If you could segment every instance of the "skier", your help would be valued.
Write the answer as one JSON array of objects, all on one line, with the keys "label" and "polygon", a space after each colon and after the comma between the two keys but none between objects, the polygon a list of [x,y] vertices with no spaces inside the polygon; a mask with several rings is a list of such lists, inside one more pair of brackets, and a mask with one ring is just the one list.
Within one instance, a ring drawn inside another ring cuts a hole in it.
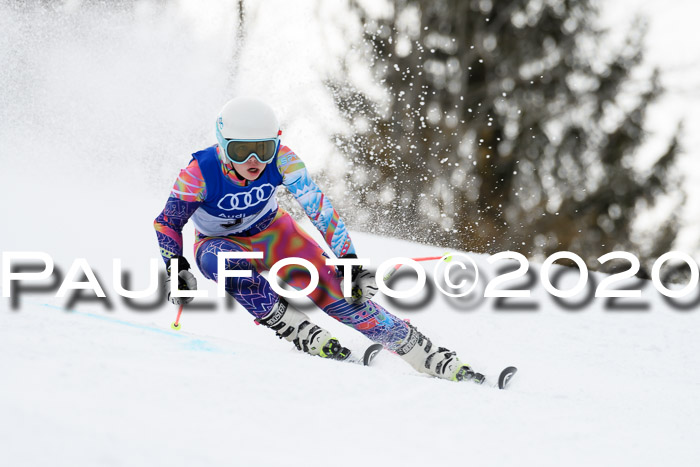
[{"label": "skier", "polygon": [[[307,315],[295,309],[272,289],[269,283],[260,273],[283,258],[300,257],[310,261],[319,272],[319,284],[309,295],[310,299],[326,313],[342,323],[351,326],[373,341],[396,353],[418,371],[435,377],[458,381],[483,378],[446,348],[436,346],[413,326],[398,318],[370,299],[377,291],[373,274],[359,266],[352,266],[352,297],[344,298],[342,288],[344,268],[326,265],[326,256],[322,249],[277,202],[276,193],[281,185],[291,192],[338,258],[357,258],[354,247],[343,222],[329,200],[312,180],[302,160],[280,141],[281,129],[274,112],[268,105],[255,98],[239,97],[226,103],[216,121],[217,143],[194,154],[187,167],[180,172],[163,210],[154,223],[160,248],[168,273],[168,290],[173,276],[177,278],[179,290],[196,290],[196,281],[183,254],[182,228],[191,217],[195,226],[194,258],[199,269],[206,278],[217,281],[217,255],[221,252],[264,252],[263,259],[226,259],[226,270],[250,270],[252,277],[225,278],[225,290],[262,324],[306,353],[332,359],[346,359],[349,353],[330,332],[313,323]],[[279,277],[294,288],[301,289],[309,283],[310,274],[303,268],[290,265],[280,269]],[[168,291],[168,299],[176,305],[190,302],[192,298],[171,297]],[[171,260],[177,260],[179,272],[171,270]]]}]

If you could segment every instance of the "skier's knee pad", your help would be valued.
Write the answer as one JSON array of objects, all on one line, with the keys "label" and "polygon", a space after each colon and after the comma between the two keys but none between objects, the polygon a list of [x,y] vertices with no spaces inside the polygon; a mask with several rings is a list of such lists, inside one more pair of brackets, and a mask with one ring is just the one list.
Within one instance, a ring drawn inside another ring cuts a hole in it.
[{"label": "skier's knee pad", "polygon": [[214,280],[217,275],[218,265],[217,255],[215,253],[207,252],[200,252],[197,256],[196,261],[199,268],[203,275],[208,279]]},{"label": "skier's knee pad", "polygon": [[[232,248],[232,244],[225,240],[213,239],[198,248],[196,257],[196,261],[199,268],[203,275],[209,279],[214,280],[218,277],[218,255],[220,252],[241,251],[240,249]],[[232,259],[226,259],[225,266],[227,270],[242,269],[252,269],[252,265],[245,259]]]}]

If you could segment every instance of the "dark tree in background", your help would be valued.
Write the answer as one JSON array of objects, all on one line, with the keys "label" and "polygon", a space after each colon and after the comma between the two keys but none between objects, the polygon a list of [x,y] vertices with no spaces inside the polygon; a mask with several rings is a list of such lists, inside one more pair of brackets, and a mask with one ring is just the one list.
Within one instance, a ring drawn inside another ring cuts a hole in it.
[{"label": "dark tree in background", "polygon": [[[338,142],[353,166],[347,179],[362,207],[376,207],[356,220],[363,229],[480,252],[515,250],[530,256],[562,250],[573,250],[594,267],[600,254],[620,249],[639,254],[643,263],[669,250],[677,234],[676,206],[684,201],[679,179],[668,180],[679,148],[676,136],[656,161],[641,167],[634,153],[644,139],[643,125],[647,108],[661,93],[656,71],[649,77],[637,72],[642,58],[643,24],[632,27],[618,50],[612,50],[596,22],[596,5],[584,0],[392,0],[385,15],[374,16],[361,3],[353,2],[351,7],[364,26],[364,41],[356,44],[344,62],[349,71],[359,65],[371,68],[374,83],[380,83],[383,97],[348,79],[328,81],[338,106],[352,128],[352,135],[338,135]],[[667,213],[655,231],[642,234],[633,225],[662,199]]]}]

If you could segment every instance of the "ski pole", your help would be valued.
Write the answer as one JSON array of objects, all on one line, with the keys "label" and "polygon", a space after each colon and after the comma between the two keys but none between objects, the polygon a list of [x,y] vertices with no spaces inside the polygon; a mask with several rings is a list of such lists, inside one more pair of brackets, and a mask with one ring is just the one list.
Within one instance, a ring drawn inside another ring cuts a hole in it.
[{"label": "ski pole", "polygon": [[[446,253],[444,255],[440,256],[421,257],[411,258],[412,260],[420,262],[421,261],[425,261],[438,260],[444,257],[445,262],[449,262],[452,256]],[[389,280],[400,268],[403,265],[399,263],[399,264],[395,265],[393,269],[390,270],[384,275],[383,280],[385,282]]]},{"label": "ski pole", "polygon": [[183,310],[184,304],[181,304],[179,307],[176,319],[171,325],[172,330],[179,330],[181,326],[179,322],[181,315]]}]

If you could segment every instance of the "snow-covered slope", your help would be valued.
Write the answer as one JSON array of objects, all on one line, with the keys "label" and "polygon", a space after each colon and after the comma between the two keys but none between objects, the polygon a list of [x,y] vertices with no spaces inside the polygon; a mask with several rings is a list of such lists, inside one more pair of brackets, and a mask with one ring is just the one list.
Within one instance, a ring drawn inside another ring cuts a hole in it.
[{"label": "snow-covered slope", "polygon": [[[144,3],[134,13],[106,7],[27,12],[0,2],[0,148],[0,250],[49,252],[63,276],[75,258],[87,259],[110,299],[69,303],[45,291],[19,291],[19,307],[0,297],[0,463],[4,466],[169,466],[230,465],[240,466],[479,465],[517,466],[698,465],[700,459],[697,395],[700,391],[699,312],[670,307],[649,284],[643,291],[644,311],[610,310],[605,299],[592,299],[580,307],[562,307],[542,289],[535,264],[532,298],[506,301],[534,306],[502,308],[492,299],[450,300],[438,292],[397,302],[380,295],[376,300],[489,376],[512,363],[520,369],[508,392],[421,377],[391,353],[383,352],[370,369],[301,355],[254,322],[242,308],[211,297],[202,309],[185,311],[179,333],[169,329],[176,312],[169,304],[139,311],[125,305],[112,286],[112,258],[121,258],[136,288],[146,285],[149,259],[159,256],[152,222],[162,207],[173,180],[192,152],[213,143],[213,116],[232,93],[248,92],[276,99],[285,122],[285,139],[316,172],[326,152],[317,130],[335,119],[318,101],[324,90],[295,51],[302,50],[319,62],[297,33],[308,28],[301,17],[312,17],[318,2],[305,2],[298,21],[283,21],[266,42],[249,43],[240,80],[228,84],[229,63],[220,58],[233,39],[231,18],[200,2],[186,2],[165,16]],[[445,249],[352,231],[359,253],[377,265],[391,257],[441,255]],[[298,304],[351,348],[360,349],[369,342],[355,331]],[[483,275],[473,297],[483,296],[483,285],[496,274],[487,257],[472,255]],[[198,275],[201,286],[215,296],[215,285]],[[261,26],[269,23],[268,10],[260,10]],[[185,241],[189,255],[193,232],[187,228]],[[410,275],[394,285],[410,287]]]},{"label": "snow-covered slope", "polygon": [[[416,325],[437,343],[457,350],[464,360],[491,375],[509,363],[521,369],[508,391],[431,379],[416,374],[393,354],[382,352],[371,369],[301,355],[254,322],[239,305],[230,309],[212,297],[210,310],[185,312],[180,333],[168,328],[176,313],[169,305],[153,311],[135,311],[125,307],[114,293],[107,259],[122,257],[135,276],[145,281],[147,258],[156,255],[153,234],[122,247],[116,236],[107,235],[115,249],[100,253],[106,240],[95,232],[83,231],[75,241],[71,235],[43,245],[45,250],[61,250],[63,257],[88,256],[114,307],[108,311],[102,302],[78,302],[70,312],[52,294],[22,293],[19,310],[11,310],[8,298],[0,302],[0,449],[9,465],[466,465],[695,465],[700,459],[697,438],[700,344],[697,339],[698,312],[678,311],[664,304],[652,287],[645,287],[643,299],[651,304],[647,311],[607,311],[601,298],[575,311],[560,307],[535,283],[530,301],[537,310],[503,311],[490,299],[455,303],[437,292],[416,310],[404,310],[423,296],[392,304],[381,295],[377,300]],[[359,251],[376,265],[388,257],[442,255],[442,249],[355,232]],[[360,350],[368,340],[317,311],[311,311],[313,318],[334,332],[345,344]],[[134,208],[131,228],[138,230],[154,216],[151,207]],[[482,274],[478,296],[494,270],[485,257],[474,256]],[[25,235],[10,241],[6,252],[37,244]],[[401,288],[411,285],[410,275],[393,286]],[[200,277],[203,286],[215,295],[214,285]],[[69,264],[57,254],[57,263],[65,272]]]}]

